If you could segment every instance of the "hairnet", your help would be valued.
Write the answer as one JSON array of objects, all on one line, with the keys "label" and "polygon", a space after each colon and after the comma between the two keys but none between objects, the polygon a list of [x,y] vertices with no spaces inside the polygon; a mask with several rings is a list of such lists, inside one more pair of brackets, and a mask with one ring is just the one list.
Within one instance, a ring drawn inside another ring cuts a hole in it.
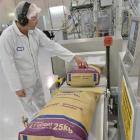
[{"label": "hairnet", "polygon": [[[28,11],[27,16],[28,19],[31,19],[31,17],[35,16],[41,12],[41,8],[37,7],[37,5],[32,3],[31,4]],[[17,4],[15,13],[16,15],[16,19],[18,19],[18,17],[21,13],[22,15],[23,7],[26,1],[22,1]]]}]

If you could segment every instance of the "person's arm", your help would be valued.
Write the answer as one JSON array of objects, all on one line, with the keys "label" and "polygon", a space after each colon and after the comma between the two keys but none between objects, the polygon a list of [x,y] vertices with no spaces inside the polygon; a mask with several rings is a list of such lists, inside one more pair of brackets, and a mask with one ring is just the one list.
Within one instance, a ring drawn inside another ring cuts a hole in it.
[{"label": "person's arm", "polygon": [[79,56],[77,56],[73,53],[67,49],[63,47],[59,44],[53,41],[46,37],[46,35],[40,31],[39,30],[40,34],[39,38],[40,40],[40,46],[45,47],[46,47],[46,49],[56,56],[57,56],[66,61],[69,62],[74,58],[75,61],[79,67],[87,67],[87,64],[85,60],[84,60]]},{"label": "person's arm", "polygon": [[15,65],[14,56],[14,50],[13,50],[14,48],[12,47],[12,43],[8,37],[3,36],[1,37],[0,38],[0,61],[4,72],[10,87],[12,90],[13,91],[18,95],[16,96],[23,97],[25,96],[25,92],[23,92],[23,88],[20,80],[18,72]]}]

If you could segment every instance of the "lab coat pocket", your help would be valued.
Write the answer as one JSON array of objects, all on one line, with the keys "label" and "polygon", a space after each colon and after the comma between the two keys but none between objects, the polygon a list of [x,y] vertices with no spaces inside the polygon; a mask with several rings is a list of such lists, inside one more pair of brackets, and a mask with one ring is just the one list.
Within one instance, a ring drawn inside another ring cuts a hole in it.
[{"label": "lab coat pocket", "polygon": [[24,58],[26,55],[26,50],[24,46],[17,46],[15,49],[15,58],[18,58],[16,59],[20,58]]}]

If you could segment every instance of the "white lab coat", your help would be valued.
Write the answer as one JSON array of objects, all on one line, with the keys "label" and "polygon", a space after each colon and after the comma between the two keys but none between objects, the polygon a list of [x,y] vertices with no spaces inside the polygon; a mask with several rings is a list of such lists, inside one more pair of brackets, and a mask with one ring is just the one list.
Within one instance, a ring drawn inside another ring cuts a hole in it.
[{"label": "white lab coat", "polygon": [[[12,90],[15,92],[22,89],[26,89],[26,92],[30,91],[36,86],[37,82],[37,81],[41,81],[40,78],[39,70],[38,65],[38,56],[39,48],[41,47],[45,47],[47,51],[49,51],[55,55],[58,56],[67,61],[69,61],[73,58],[74,54],[60,45],[49,39],[47,37],[43,32],[36,28],[35,30],[29,31],[28,36],[28,37],[21,33],[18,28],[15,22],[13,22],[13,24],[6,29],[2,34],[0,38],[0,57],[3,69],[5,73],[8,80],[8,82]],[[35,91],[33,90],[33,92],[29,100],[30,101],[32,96],[34,96]],[[44,98],[43,94],[42,96],[42,100]]]}]

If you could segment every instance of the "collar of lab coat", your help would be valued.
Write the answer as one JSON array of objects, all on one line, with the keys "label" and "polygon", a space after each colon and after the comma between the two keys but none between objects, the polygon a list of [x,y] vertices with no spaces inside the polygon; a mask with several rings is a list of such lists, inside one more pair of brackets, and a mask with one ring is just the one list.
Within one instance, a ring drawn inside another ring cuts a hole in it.
[{"label": "collar of lab coat", "polygon": [[[20,36],[24,36],[24,34],[20,32],[19,28],[17,26],[15,20],[13,23],[13,27],[16,33]],[[33,30],[31,30],[27,33],[30,34],[34,33],[33,32]]]}]

